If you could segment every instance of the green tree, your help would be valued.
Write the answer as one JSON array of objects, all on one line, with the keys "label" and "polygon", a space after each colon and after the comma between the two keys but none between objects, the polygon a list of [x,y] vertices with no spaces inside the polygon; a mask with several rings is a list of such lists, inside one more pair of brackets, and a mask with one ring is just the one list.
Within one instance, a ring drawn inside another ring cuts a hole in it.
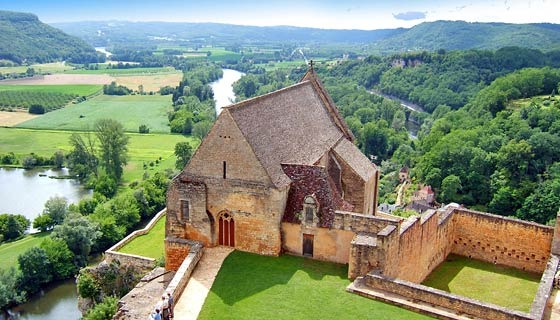
[{"label": "green tree", "polygon": [[123,126],[118,121],[111,119],[100,119],[95,125],[96,135],[100,145],[100,163],[104,168],[107,174],[115,178],[119,182],[123,172],[123,168],[127,163],[128,142],[129,138],[125,135]]},{"label": "green tree", "polygon": [[44,214],[41,214],[35,218],[33,222],[33,228],[38,229],[43,232],[50,230],[55,225],[53,222],[52,218],[48,215]]},{"label": "green tree", "polygon": [[38,291],[42,285],[46,284],[52,280],[52,266],[44,249],[37,247],[32,247],[18,257],[18,265],[21,272],[21,276],[19,280],[19,287],[28,294],[32,294]]},{"label": "green tree", "polygon": [[54,239],[60,239],[64,240],[74,255],[74,264],[79,267],[85,266],[92,247],[101,234],[98,230],[98,225],[77,213],[70,212],[65,220],[63,224],[55,226],[51,236]]},{"label": "green tree", "polygon": [[25,301],[25,294],[19,290],[17,286],[19,275],[18,271],[13,267],[5,269],[0,267],[0,311],[4,311],[13,304],[17,304],[21,303]]},{"label": "green tree", "polygon": [[45,252],[52,267],[52,272],[53,280],[59,280],[66,279],[73,275],[77,271],[76,267],[73,262],[74,255],[69,249],[67,244],[61,239],[54,239],[50,237],[46,237],[43,241],[40,246]]},{"label": "green tree", "polygon": [[87,269],[82,269],[77,279],[77,286],[78,294],[83,298],[87,298],[91,299],[95,302],[97,301],[100,291],[99,287],[95,278],[91,275]]},{"label": "green tree", "polygon": [[192,156],[193,151],[191,145],[187,142],[180,142],[175,145],[175,156],[177,157],[176,164],[176,168],[180,170],[182,170],[188,162]]},{"label": "green tree", "polygon": [[84,181],[91,175],[97,176],[97,170],[98,160],[95,154],[95,139],[87,132],[85,140],[81,135],[74,133],[70,136],[69,141],[72,149],[68,156],[68,163],[71,173],[77,175],[79,180]]},{"label": "green tree", "polygon": [[30,222],[25,216],[21,215],[4,214],[0,214],[0,239],[9,240],[15,239],[23,235],[25,231],[29,228]]},{"label": "green tree", "polygon": [[65,197],[55,196],[50,198],[46,202],[44,206],[43,214],[50,216],[54,225],[61,224],[67,216],[68,212],[68,203]]},{"label": "green tree", "polygon": [[97,304],[91,309],[87,312],[83,320],[111,320],[116,313],[118,309],[118,304],[119,298],[110,296],[104,298],[102,302]]},{"label": "green tree", "polygon": [[52,158],[52,161],[55,167],[60,169],[61,168],[63,167],[64,163],[64,153],[61,151],[59,150],[55,152]]},{"label": "green tree", "polygon": [[207,120],[203,120],[205,121],[198,122],[193,125],[192,134],[195,138],[196,137],[201,140],[204,139],[209,132],[212,126],[211,122]]},{"label": "green tree", "polygon": [[100,194],[107,198],[112,198],[117,192],[118,185],[117,182],[114,177],[106,175],[102,175],[96,181],[94,190],[95,192]]},{"label": "green tree", "polygon": [[458,194],[462,187],[460,178],[454,175],[449,175],[442,180],[441,187],[441,200],[444,202],[460,202],[460,198]]}]

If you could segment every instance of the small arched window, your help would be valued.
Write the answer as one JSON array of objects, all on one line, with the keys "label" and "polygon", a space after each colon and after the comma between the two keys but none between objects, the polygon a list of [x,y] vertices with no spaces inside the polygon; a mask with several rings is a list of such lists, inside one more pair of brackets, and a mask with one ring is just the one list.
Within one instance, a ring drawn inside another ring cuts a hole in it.
[{"label": "small arched window", "polygon": [[317,210],[318,208],[316,199],[313,196],[309,195],[304,198],[303,209],[303,216],[302,223],[306,225],[316,225],[318,221]]}]

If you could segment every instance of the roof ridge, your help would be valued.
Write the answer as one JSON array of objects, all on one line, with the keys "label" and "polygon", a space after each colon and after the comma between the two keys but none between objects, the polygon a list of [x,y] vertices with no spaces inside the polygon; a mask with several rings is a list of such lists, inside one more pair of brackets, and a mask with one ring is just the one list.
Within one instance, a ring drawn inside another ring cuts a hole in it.
[{"label": "roof ridge", "polygon": [[310,82],[312,81],[302,81],[294,84],[287,87],[276,90],[272,92],[251,98],[249,98],[240,102],[223,107],[222,109],[226,109],[228,110],[233,109],[237,109],[261,100],[280,94],[293,89],[297,87],[302,86],[308,84],[312,83]]}]

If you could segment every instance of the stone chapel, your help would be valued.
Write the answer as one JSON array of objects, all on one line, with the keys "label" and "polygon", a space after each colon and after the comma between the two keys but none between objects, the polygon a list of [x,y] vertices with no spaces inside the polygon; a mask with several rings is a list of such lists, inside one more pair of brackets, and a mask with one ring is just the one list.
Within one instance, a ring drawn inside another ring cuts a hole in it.
[{"label": "stone chapel", "polygon": [[366,215],[373,215],[377,206],[377,194],[378,172],[375,166],[354,144],[355,139],[314,71],[311,67],[298,83],[280,90],[225,107],[207,136],[182,172],[174,178],[168,192],[166,238],[168,242],[184,239],[196,240],[207,246],[226,245],[245,251],[268,255],[278,255],[283,251],[347,264],[350,242],[354,234],[329,233],[337,211],[353,212]]}]

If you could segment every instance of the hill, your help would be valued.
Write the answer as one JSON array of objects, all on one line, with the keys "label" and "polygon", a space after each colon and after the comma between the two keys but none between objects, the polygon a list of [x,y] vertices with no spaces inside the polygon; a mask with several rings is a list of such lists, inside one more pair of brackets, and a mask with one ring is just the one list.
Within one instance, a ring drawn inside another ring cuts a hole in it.
[{"label": "hill", "polygon": [[450,50],[483,49],[498,49],[503,47],[516,46],[545,50],[560,49],[560,25],[554,24],[521,24],[499,23],[472,23],[461,21],[437,21],[419,24],[403,32],[381,40],[371,46],[375,50],[381,52],[397,52],[425,50],[432,51],[441,49]]},{"label": "hill", "polygon": [[560,48],[560,25],[553,24],[470,23],[462,21],[439,21],[422,23],[409,29],[349,30],[321,29],[285,26],[261,27],[211,23],[130,22],[124,21],[99,21],[97,22],[83,22],[57,23],[53,25],[96,46],[127,45],[140,45],[144,48],[148,45],[211,45],[226,46],[278,44],[283,46],[292,44],[318,46],[353,44],[369,45],[361,49],[368,53],[389,53],[422,50],[433,50],[496,49],[509,46],[520,46],[548,51]]},{"label": "hill", "polygon": [[32,14],[6,11],[0,11],[0,59],[5,59],[13,61],[19,64],[23,62],[28,63],[42,63],[62,60],[79,63],[88,62],[94,62],[98,61],[98,55],[95,49],[80,39],[69,35],[57,29],[39,21],[38,17]]},{"label": "hill", "polygon": [[309,28],[286,26],[263,27],[213,23],[187,23],[153,22],[102,21],[94,22],[80,22],[58,23],[51,24],[70,34],[81,38],[95,46],[106,46],[118,44],[124,45],[139,44],[180,44],[223,45],[246,44],[281,43],[370,43],[404,31],[404,29],[356,30],[342,30]]}]

